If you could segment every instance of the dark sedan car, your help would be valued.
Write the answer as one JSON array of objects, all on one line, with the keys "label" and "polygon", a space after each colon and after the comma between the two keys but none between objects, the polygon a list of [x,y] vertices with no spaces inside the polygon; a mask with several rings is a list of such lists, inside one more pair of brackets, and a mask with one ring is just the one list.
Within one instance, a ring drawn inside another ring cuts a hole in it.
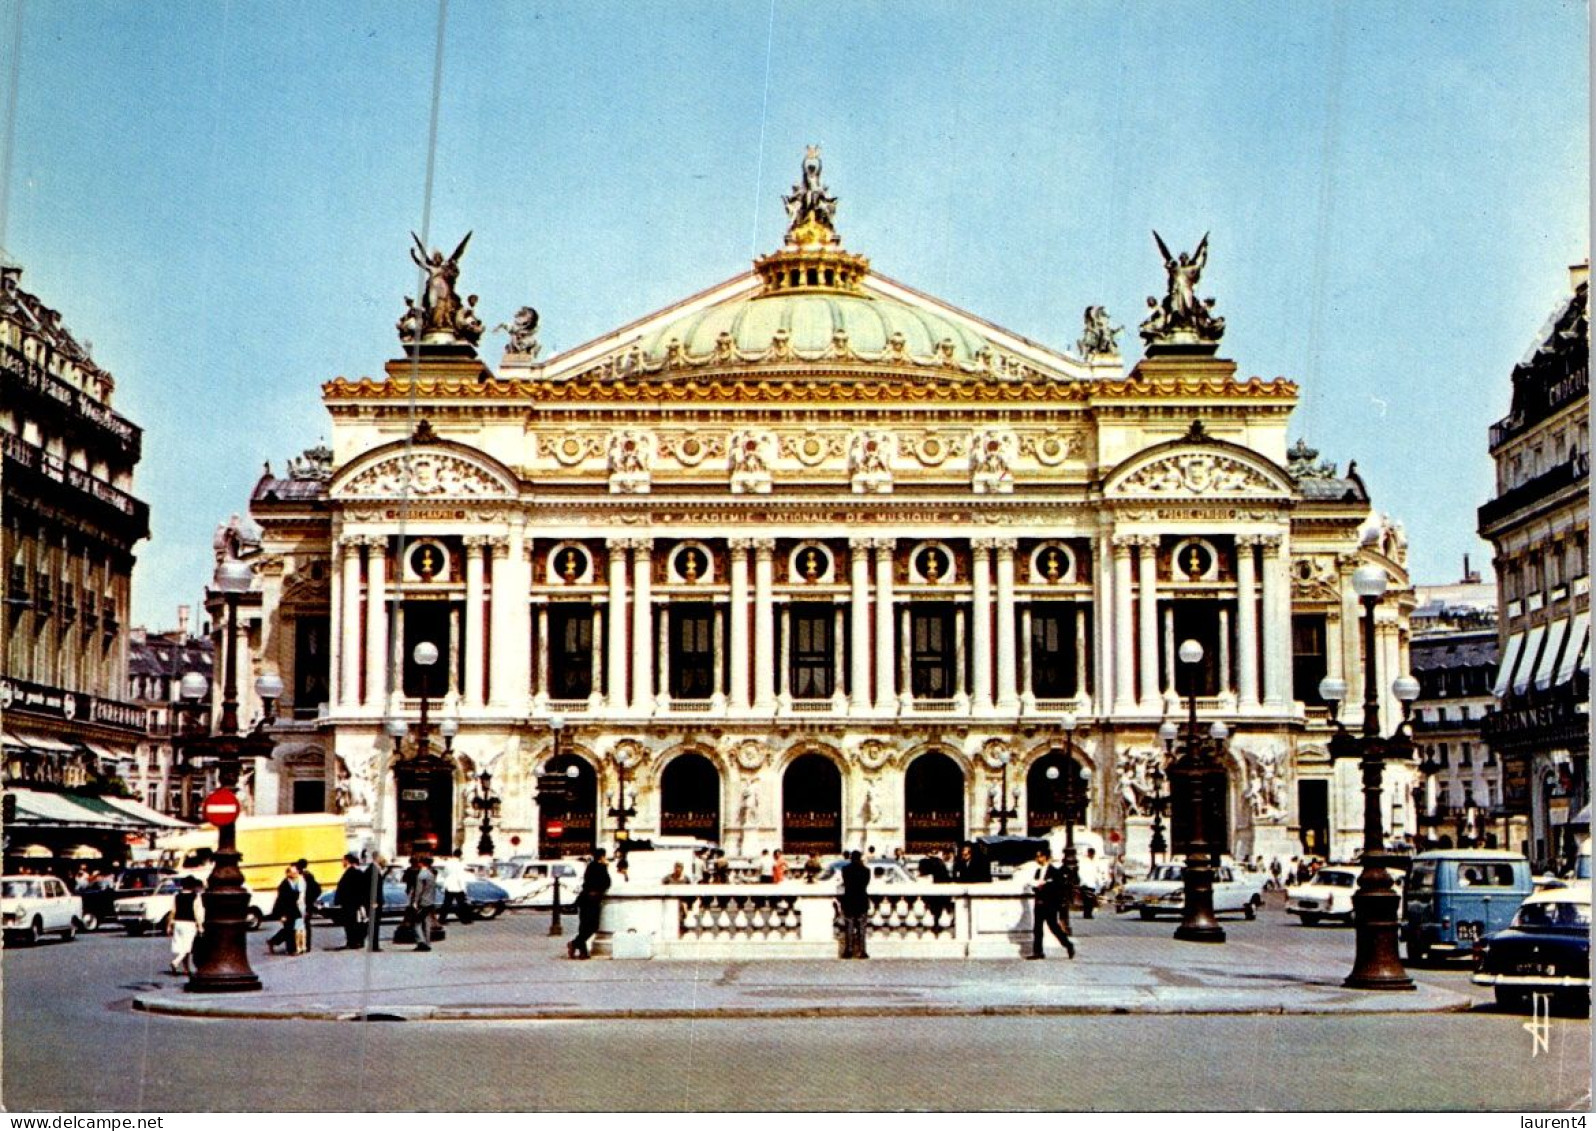
[{"label": "dark sedan car", "polygon": [[94,880],[80,885],[75,893],[82,901],[82,931],[91,932],[103,924],[116,924],[115,904],[119,898],[149,894],[164,880],[175,874],[172,869],[149,867],[128,868],[120,877],[110,877]]},{"label": "dark sedan car", "polygon": [[[473,914],[481,919],[493,919],[502,913],[508,901],[508,892],[498,885],[488,881],[473,878],[466,885],[466,898]],[[396,880],[385,880],[383,884],[382,903],[378,921],[402,919],[408,900],[403,884]],[[327,890],[317,900],[315,912],[321,918],[337,921],[338,913],[335,903],[335,891]],[[434,902],[435,908],[442,905],[442,892],[439,891]]]},{"label": "dark sedan car", "polygon": [[1524,901],[1509,926],[1482,939],[1474,947],[1475,967],[1473,983],[1493,986],[1497,1002],[1505,1008],[1524,1009],[1533,993],[1545,993],[1555,1001],[1574,1008],[1589,1009],[1591,977],[1590,962],[1591,894],[1587,887],[1552,889],[1531,895]]}]

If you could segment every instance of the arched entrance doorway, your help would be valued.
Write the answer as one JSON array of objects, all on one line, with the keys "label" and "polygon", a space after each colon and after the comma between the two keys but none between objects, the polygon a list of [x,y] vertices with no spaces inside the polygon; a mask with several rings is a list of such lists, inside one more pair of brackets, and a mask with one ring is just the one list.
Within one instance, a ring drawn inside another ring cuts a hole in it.
[{"label": "arched entrance doorway", "polygon": [[962,769],[951,757],[939,752],[927,752],[909,764],[904,779],[905,851],[912,854],[922,854],[956,846],[964,837],[964,813],[965,779]]},{"label": "arched entrance doorway", "polygon": [[1171,846],[1173,855],[1184,855],[1190,852],[1195,803],[1202,804],[1204,838],[1210,854],[1215,857],[1232,852],[1229,812],[1230,779],[1228,769],[1222,762],[1214,759],[1195,760],[1188,757],[1175,762],[1169,773],[1171,813]]},{"label": "arched entrance doorway", "polygon": [[429,754],[400,761],[395,768],[397,796],[397,849],[401,856],[417,852],[448,856],[454,854],[454,766],[452,760]]},{"label": "arched entrance doorway", "polygon": [[[1027,807],[1026,830],[1028,836],[1045,837],[1055,828],[1069,823],[1078,828],[1085,827],[1090,780],[1082,776],[1086,768],[1059,748],[1054,748],[1034,762],[1027,773],[1026,786]],[[1067,787],[1069,791],[1068,815],[1065,811],[1065,796]],[[1048,769],[1055,769],[1059,772],[1052,779],[1048,776]],[[1074,776],[1066,788],[1065,776],[1071,772]]]},{"label": "arched entrance doorway", "polygon": [[718,843],[720,839],[720,776],[713,763],[702,754],[689,753],[678,756],[665,766],[661,779],[661,836],[691,837]]},{"label": "arched entrance doorway", "polygon": [[842,824],[841,803],[841,777],[836,765],[823,755],[810,753],[799,756],[787,768],[783,777],[783,810],[782,849],[789,856],[801,857],[813,853],[823,855],[840,853]]},{"label": "arched entrance doorway", "polygon": [[[545,773],[566,776],[566,801],[563,806],[542,806],[539,815],[539,857],[546,858],[574,855],[589,855],[594,851],[595,843],[597,789],[594,770],[585,760],[573,754],[562,754],[546,762]],[[572,766],[578,771],[573,778],[567,774]]]}]

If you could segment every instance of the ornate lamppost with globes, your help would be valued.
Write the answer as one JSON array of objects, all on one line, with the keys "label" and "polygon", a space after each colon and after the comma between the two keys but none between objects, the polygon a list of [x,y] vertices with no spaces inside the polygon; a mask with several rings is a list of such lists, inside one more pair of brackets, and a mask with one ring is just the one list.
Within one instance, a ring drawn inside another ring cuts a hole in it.
[{"label": "ornate lamppost with globes", "polygon": [[[231,821],[218,826],[218,846],[203,899],[206,929],[194,951],[195,971],[184,988],[191,993],[260,992],[262,983],[249,964],[247,950],[247,916],[251,897],[239,867],[235,823]],[[273,673],[257,678],[256,690],[263,703],[263,719],[246,735],[239,734],[237,672],[237,611],[240,598],[250,587],[253,571],[247,563],[231,557],[218,564],[212,588],[223,597],[225,608],[222,702],[214,733],[191,739],[191,747],[216,765],[220,792],[237,788],[242,758],[270,757],[275,742],[265,731],[274,720],[275,704],[283,690],[283,681]],[[198,683],[185,679],[180,686],[184,695],[205,693],[204,677],[196,674]]]},{"label": "ornate lamppost with globes", "polygon": [[[538,775],[537,799],[541,810],[558,810],[562,817],[580,772],[576,765],[568,766],[563,773],[547,768],[562,754],[561,740],[565,724],[563,716],[555,715],[548,719],[551,733],[551,753],[544,772]],[[551,863],[550,868],[553,877],[551,922],[548,932],[549,937],[563,936],[559,865]],[[557,861],[562,855],[546,842],[546,836],[539,836],[540,857]],[[546,815],[541,821],[546,835],[549,822]]]},{"label": "ornate lamppost with globes", "polygon": [[615,752],[613,756],[617,771],[618,782],[616,804],[608,808],[608,815],[616,821],[616,837],[619,842],[628,839],[627,822],[636,815],[636,807],[628,803],[626,792],[629,768],[633,765],[633,754],[624,746]]},{"label": "ornate lamppost with globes", "polygon": [[1179,646],[1178,657],[1188,674],[1188,717],[1184,758],[1169,771],[1184,780],[1190,820],[1186,861],[1183,871],[1184,900],[1182,921],[1174,933],[1176,940],[1223,944],[1226,937],[1214,914],[1213,902],[1214,854],[1208,841],[1207,814],[1211,790],[1223,789],[1224,771],[1216,755],[1228,736],[1228,728],[1220,720],[1213,723],[1209,732],[1210,743],[1203,741],[1198,731],[1197,706],[1197,666],[1203,659],[1204,649],[1198,641],[1188,639]]},{"label": "ornate lamppost with globes", "polygon": [[493,818],[499,814],[502,800],[492,791],[492,774],[484,768],[477,776],[477,791],[471,798],[472,809],[480,818],[479,839],[477,845],[478,855],[491,860],[494,852],[494,843],[491,835]]},{"label": "ornate lamppost with globes", "polygon": [[1066,713],[1059,722],[1065,738],[1061,751],[1066,768],[1062,773],[1057,765],[1048,767],[1044,775],[1060,794],[1065,828],[1065,841],[1061,865],[1064,873],[1063,910],[1066,927],[1069,922],[1070,911],[1079,882],[1079,863],[1074,840],[1073,798],[1075,785],[1086,780],[1084,769],[1078,767],[1073,757],[1073,736],[1077,723],[1073,714]]},{"label": "ornate lamppost with globes", "polygon": [[996,805],[989,807],[988,818],[999,822],[998,835],[1008,835],[1008,821],[1018,815],[1016,809],[1012,806],[1008,788],[1008,770],[1012,755],[1005,747],[998,755],[1001,769],[1001,791]]},{"label": "ornate lamppost with globes", "polygon": [[1384,841],[1381,806],[1385,760],[1412,762],[1414,745],[1406,732],[1412,703],[1421,690],[1418,682],[1405,674],[1393,681],[1392,693],[1402,705],[1403,720],[1389,739],[1380,736],[1375,611],[1389,583],[1384,568],[1367,564],[1353,571],[1352,585],[1363,607],[1362,632],[1364,686],[1362,734],[1354,737],[1340,720],[1340,709],[1348,690],[1346,681],[1329,676],[1320,683],[1319,694],[1329,707],[1336,732],[1329,743],[1332,759],[1359,757],[1364,792],[1364,840],[1358,889],[1353,898],[1356,941],[1354,967],[1342,984],[1352,989],[1410,991],[1416,987],[1406,973],[1398,954],[1398,918],[1401,899],[1390,875]]},{"label": "ornate lamppost with globes", "polygon": [[1152,809],[1153,815],[1149,845],[1150,863],[1157,864],[1160,854],[1165,854],[1167,859],[1168,844],[1165,838],[1163,817],[1165,805],[1163,786],[1166,777],[1164,765],[1173,760],[1175,745],[1180,733],[1179,724],[1172,719],[1163,721],[1159,729],[1158,736],[1164,747],[1164,759],[1155,761],[1151,775],[1153,787]]}]

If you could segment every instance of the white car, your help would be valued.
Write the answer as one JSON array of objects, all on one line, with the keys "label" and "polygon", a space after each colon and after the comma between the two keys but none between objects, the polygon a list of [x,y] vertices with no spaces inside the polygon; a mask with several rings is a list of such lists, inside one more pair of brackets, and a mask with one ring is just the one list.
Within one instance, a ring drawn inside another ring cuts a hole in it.
[{"label": "white car", "polygon": [[[114,922],[124,927],[129,935],[137,936],[148,932],[167,933],[175,904],[175,897],[181,889],[180,877],[171,877],[164,880],[151,892],[119,898],[114,906]],[[276,892],[252,892],[250,905],[246,913],[246,929],[253,931],[269,916]]]},{"label": "white car", "polygon": [[0,916],[6,941],[25,941],[36,943],[47,933],[57,933],[70,942],[81,927],[82,906],[80,898],[70,893],[63,881],[55,877],[33,876],[7,876],[0,879]]},{"label": "white car", "polygon": [[572,902],[580,890],[583,865],[561,860],[513,860],[506,862],[496,862],[484,877],[509,893],[508,907],[551,908],[553,903],[553,880],[556,875],[560,878],[562,907]]},{"label": "white car", "polygon": [[[1354,920],[1353,896],[1357,893],[1357,883],[1361,869],[1357,865],[1323,866],[1308,882],[1287,886],[1285,913],[1298,916],[1304,926],[1313,926],[1324,920],[1338,920],[1346,924],[1352,924]],[[1399,872],[1392,871],[1391,875],[1394,886],[1401,893],[1404,876]]]},{"label": "white car", "polygon": [[[1116,911],[1121,913],[1134,909],[1146,921],[1160,914],[1181,914],[1184,904],[1184,864],[1167,863],[1153,867],[1147,878],[1124,885],[1116,896]],[[1253,919],[1262,901],[1262,874],[1238,873],[1228,865],[1215,866],[1212,889],[1214,913],[1240,912],[1248,919]]]}]

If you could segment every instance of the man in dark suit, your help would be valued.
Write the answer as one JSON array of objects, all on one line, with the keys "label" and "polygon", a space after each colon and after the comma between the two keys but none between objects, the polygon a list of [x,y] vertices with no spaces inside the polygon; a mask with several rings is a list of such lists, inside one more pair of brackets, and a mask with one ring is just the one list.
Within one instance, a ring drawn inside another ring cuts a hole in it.
[{"label": "man in dark suit", "polygon": [[850,853],[849,862],[839,871],[843,889],[839,902],[844,924],[844,948],[842,957],[864,959],[869,957],[866,951],[866,932],[870,906],[867,888],[871,878],[871,869],[862,862],[862,852],[855,850]]},{"label": "man in dark suit", "polygon": [[1033,935],[1032,952],[1027,959],[1043,959],[1043,929],[1045,925],[1059,941],[1071,959],[1075,958],[1075,945],[1060,923],[1059,914],[1062,907],[1065,884],[1063,870],[1052,865],[1050,851],[1041,848],[1036,855],[1035,869],[1029,885],[1033,893]]},{"label": "man in dark suit", "polygon": [[576,901],[579,923],[578,935],[568,944],[568,957],[586,959],[591,957],[588,944],[598,929],[603,898],[611,886],[611,878],[607,864],[607,856],[604,848],[599,848],[585,870],[581,888]]},{"label": "man in dark suit", "polygon": [[368,922],[369,876],[365,869],[361,867],[357,856],[351,853],[343,856],[344,870],[336,885],[334,897],[345,936],[345,950],[360,949],[364,946]]},{"label": "man in dark suit", "polygon": [[416,951],[431,951],[433,906],[437,891],[435,874],[431,867],[432,857],[423,856],[417,858],[418,868],[411,893],[409,905],[415,926]]}]

